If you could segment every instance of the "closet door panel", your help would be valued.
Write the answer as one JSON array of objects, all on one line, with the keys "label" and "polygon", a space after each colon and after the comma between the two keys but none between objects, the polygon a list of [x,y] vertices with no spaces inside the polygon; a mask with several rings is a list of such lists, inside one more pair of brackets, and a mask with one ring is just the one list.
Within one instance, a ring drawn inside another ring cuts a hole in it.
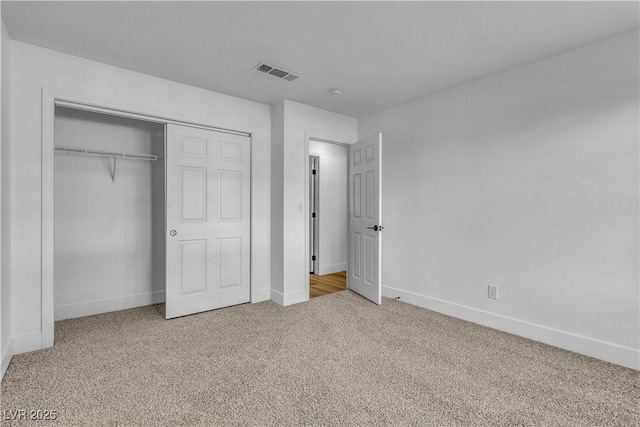
[{"label": "closet door panel", "polygon": [[207,193],[207,169],[200,167],[180,167],[180,195],[179,199],[181,206],[181,222],[202,222],[206,221]]},{"label": "closet door panel", "polygon": [[219,285],[221,288],[236,287],[241,286],[242,282],[242,238],[225,238],[223,239],[218,239],[219,251],[220,277]]},{"label": "closet door panel", "polygon": [[167,209],[166,318],[172,318],[250,301],[250,141],[248,137],[177,125],[167,125]]},{"label": "closet door panel", "polygon": [[207,138],[199,138],[182,135],[180,145],[181,143],[181,155],[190,157],[206,159],[207,157]]},{"label": "closet door panel", "polygon": [[188,294],[192,294],[198,292],[206,292],[206,273],[207,251],[207,244],[206,240],[180,240],[180,256],[179,261],[182,265],[181,274],[181,290],[183,295]]},{"label": "closet door panel", "polygon": [[228,170],[220,170],[218,178],[219,188],[219,221],[233,221],[235,222],[242,221],[242,171]]}]

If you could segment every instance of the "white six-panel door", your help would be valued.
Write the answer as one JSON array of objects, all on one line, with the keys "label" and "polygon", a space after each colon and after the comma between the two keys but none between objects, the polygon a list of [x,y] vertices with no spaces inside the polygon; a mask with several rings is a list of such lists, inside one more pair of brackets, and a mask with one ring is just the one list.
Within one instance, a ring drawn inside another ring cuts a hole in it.
[{"label": "white six-panel door", "polygon": [[349,155],[349,267],[347,284],[349,288],[376,303],[381,305],[381,236],[382,226],[381,167],[381,150],[382,134],[378,134],[350,146]]},{"label": "white six-panel door", "polygon": [[250,141],[249,137],[178,125],[167,124],[166,175],[167,234],[166,239],[166,319],[237,304],[249,302],[250,298]]}]

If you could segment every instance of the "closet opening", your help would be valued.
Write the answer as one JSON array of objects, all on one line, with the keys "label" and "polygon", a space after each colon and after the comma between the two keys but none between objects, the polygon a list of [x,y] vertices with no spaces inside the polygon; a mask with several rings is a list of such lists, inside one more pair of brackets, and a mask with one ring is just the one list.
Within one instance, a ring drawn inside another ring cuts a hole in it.
[{"label": "closet opening", "polygon": [[308,202],[309,210],[309,297],[313,298],[341,291],[346,289],[346,274],[348,257],[348,146],[332,142],[309,139],[309,198]]},{"label": "closet opening", "polygon": [[42,114],[42,194],[41,297],[42,348],[54,346],[54,321],[157,304],[155,312],[168,319],[251,302],[251,169],[252,133],[218,127],[190,116],[159,116],[153,108],[136,106],[84,96],[43,89]]},{"label": "closet opening", "polygon": [[64,107],[55,106],[54,126],[54,321],[165,302],[165,124]]}]

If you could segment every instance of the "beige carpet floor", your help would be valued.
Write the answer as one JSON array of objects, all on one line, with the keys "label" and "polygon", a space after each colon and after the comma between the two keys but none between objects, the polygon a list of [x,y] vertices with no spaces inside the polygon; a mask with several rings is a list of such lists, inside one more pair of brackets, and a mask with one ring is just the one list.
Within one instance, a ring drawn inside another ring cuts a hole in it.
[{"label": "beige carpet floor", "polygon": [[302,425],[560,425],[564,426],[589,425],[640,425],[640,372],[631,370],[391,300],[385,300],[380,308],[347,290],[285,308],[270,302],[238,306],[167,321],[162,318],[160,305],[56,322],[56,345],[51,349],[15,356],[2,383],[2,410],[57,410],[55,422],[14,422],[3,419],[3,425],[127,426]]}]

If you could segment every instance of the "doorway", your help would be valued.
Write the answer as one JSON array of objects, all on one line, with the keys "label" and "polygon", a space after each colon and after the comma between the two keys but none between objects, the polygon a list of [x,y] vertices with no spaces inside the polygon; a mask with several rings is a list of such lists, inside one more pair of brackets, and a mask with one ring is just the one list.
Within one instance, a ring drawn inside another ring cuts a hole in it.
[{"label": "doorway", "polygon": [[346,276],[348,257],[348,172],[348,145],[316,140],[309,138],[309,239],[309,297],[314,298],[347,289]]}]

